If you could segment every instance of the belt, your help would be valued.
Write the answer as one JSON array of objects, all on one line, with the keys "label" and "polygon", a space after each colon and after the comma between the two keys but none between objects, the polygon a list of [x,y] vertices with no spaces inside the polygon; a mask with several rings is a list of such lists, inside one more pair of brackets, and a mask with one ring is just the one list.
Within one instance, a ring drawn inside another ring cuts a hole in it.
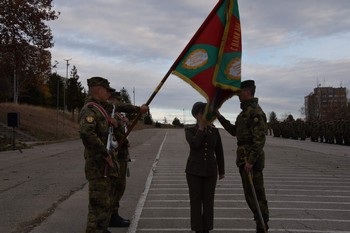
[{"label": "belt", "polygon": [[253,145],[253,141],[238,141],[237,144],[239,146],[249,145]]}]

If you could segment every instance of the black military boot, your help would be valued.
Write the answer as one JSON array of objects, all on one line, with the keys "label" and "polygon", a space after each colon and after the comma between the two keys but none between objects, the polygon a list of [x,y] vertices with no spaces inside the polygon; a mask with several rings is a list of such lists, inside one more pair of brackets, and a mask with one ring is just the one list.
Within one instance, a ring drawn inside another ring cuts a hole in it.
[{"label": "black military boot", "polygon": [[130,220],[124,219],[118,215],[116,214],[112,214],[109,224],[109,227],[129,227],[130,223]]},{"label": "black military boot", "polygon": [[266,232],[264,230],[264,229],[257,226],[256,229],[256,233],[264,233],[268,233],[268,231],[269,227],[268,227],[267,223],[265,223],[266,231]]}]

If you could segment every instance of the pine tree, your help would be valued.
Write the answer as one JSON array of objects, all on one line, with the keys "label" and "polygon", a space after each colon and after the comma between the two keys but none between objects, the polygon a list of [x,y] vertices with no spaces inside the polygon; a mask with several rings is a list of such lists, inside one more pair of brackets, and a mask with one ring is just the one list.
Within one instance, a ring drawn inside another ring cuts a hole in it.
[{"label": "pine tree", "polygon": [[72,70],[71,71],[70,77],[67,81],[66,98],[67,109],[72,113],[72,120],[74,120],[75,111],[77,110],[79,111],[82,107],[84,103],[85,96],[84,91],[84,89],[82,85],[79,81],[78,82],[79,78],[78,72],[76,66],[73,66]]}]

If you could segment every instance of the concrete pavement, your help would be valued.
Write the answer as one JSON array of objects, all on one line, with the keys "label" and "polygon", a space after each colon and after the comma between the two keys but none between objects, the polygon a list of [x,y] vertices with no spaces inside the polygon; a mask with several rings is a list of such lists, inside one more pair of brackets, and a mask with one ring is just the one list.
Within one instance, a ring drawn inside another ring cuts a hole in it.
[{"label": "concrete pavement", "polygon": [[[268,137],[266,148],[267,162],[264,174],[270,210],[270,232],[337,233],[350,233],[350,174],[348,170],[350,163],[349,147],[310,142]],[[188,191],[186,183],[184,170],[189,148],[185,140],[183,129],[168,130],[164,129],[150,129],[131,134],[130,141],[134,144],[131,148],[132,161],[131,167],[131,176],[127,182],[127,189],[122,201],[121,216],[132,218],[132,225],[128,228],[109,228],[113,233],[126,232],[190,232]],[[235,157],[234,152],[236,147],[234,139],[224,131],[221,131],[225,151],[226,167],[226,178],[218,182],[215,205],[215,228],[213,232],[254,232],[254,222],[245,202],[238,172],[234,164]],[[53,232],[84,232],[86,222],[87,204],[87,185],[82,187],[57,205],[44,221],[40,221],[30,232],[34,233]],[[0,152],[0,161],[11,164],[0,168],[0,173],[17,164],[13,160],[16,152],[8,152],[7,156]],[[4,195],[10,188],[1,188],[0,195]],[[38,147],[37,152],[51,149]]]}]

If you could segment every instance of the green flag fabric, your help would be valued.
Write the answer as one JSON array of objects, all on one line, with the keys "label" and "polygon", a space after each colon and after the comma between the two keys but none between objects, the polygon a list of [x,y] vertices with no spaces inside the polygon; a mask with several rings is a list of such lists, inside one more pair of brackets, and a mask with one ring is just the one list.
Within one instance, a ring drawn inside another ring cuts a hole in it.
[{"label": "green flag fabric", "polygon": [[207,101],[205,116],[207,120],[212,121],[215,119],[214,111],[222,106],[224,101],[231,97],[240,90],[241,76],[241,57],[242,53],[241,30],[238,5],[237,0],[220,0],[193,37],[180,56],[172,73],[179,77],[188,83],[203,95]]}]

